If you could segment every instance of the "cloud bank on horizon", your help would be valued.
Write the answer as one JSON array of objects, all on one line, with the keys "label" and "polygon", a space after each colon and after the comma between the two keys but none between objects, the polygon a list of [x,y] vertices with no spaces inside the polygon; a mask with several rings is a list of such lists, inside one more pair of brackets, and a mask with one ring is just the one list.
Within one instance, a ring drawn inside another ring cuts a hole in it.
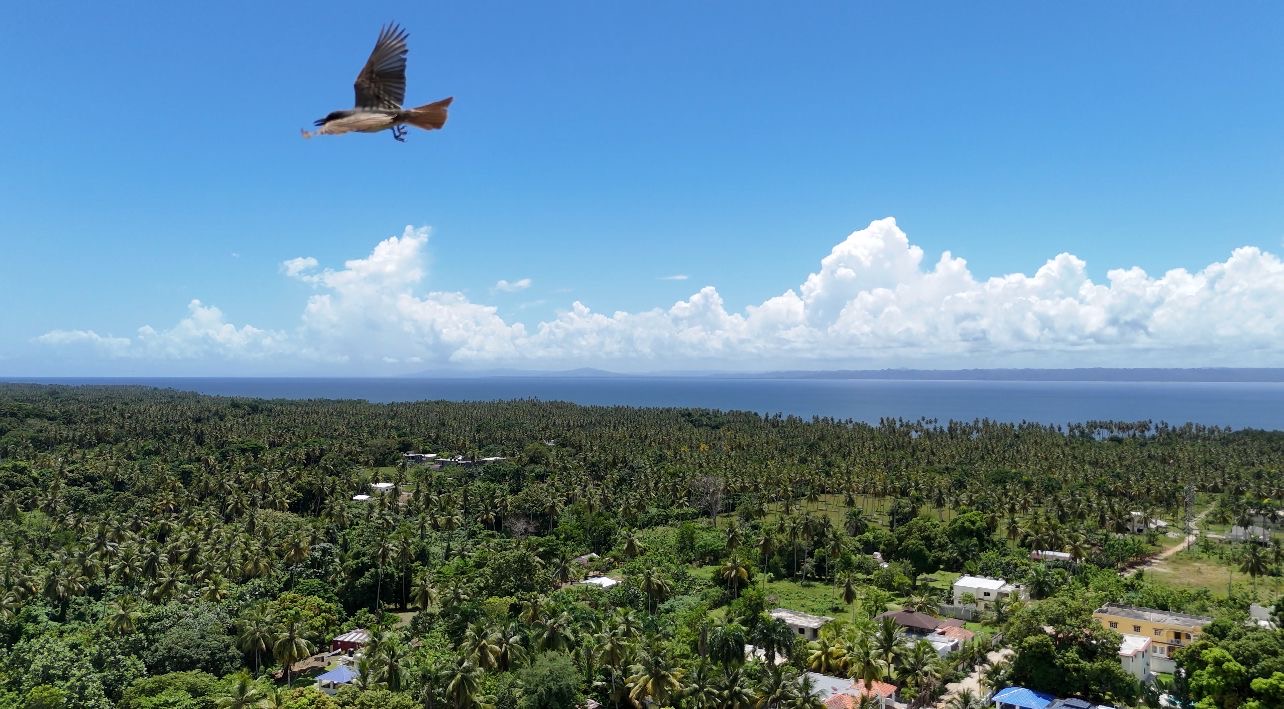
[{"label": "cloud bank on horizon", "polygon": [[[314,288],[294,329],[281,332],[230,323],[218,308],[192,299],[186,316],[167,330],[144,325],[131,337],[103,335],[91,330],[54,330],[34,338],[37,343],[60,350],[89,347],[99,358],[257,364],[286,369],[301,361],[336,371],[384,373],[447,366],[456,368],[605,366],[621,370],[708,369],[1066,366],[1279,366],[1284,346],[1284,261],[1251,245],[1235,249],[1227,259],[1194,272],[1178,268],[1155,278],[1136,267],[1110,270],[1104,283],[1093,282],[1083,261],[1068,252],[1056,255],[1033,272],[977,279],[964,261],[947,251],[932,265],[890,217],[849,234],[798,286],[734,313],[711,284],[670,306],[638,312],[597,313],[577,300],[550,320],[531,326],[505,320],[494,306],[473,302],[462,293],[425,290],[428,229],[410,228],[377,244],[367,257],[346,261],[340,269],[323,268],[314,257],[293,258],[281,264],[281,273]],[[531,280],[499,281],[494,290],[510,292],[529,288]]]}]

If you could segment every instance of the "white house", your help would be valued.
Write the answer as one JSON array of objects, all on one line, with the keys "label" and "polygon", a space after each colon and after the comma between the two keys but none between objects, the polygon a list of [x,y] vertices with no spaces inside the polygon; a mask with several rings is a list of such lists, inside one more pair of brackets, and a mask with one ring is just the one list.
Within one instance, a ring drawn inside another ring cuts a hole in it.
[{"label": "white house", "polygon": [[1118,653],[1123,669],[1133,676],[1139,681],[1148,683],[1151,679],[1150,664],[1150,654],[1151,640],[1144,636],[1124,634]]},{"label": "white house", "polygon": [[971,594],[975,599],[974,607],[982,610],[988,608],[994,603],[1013,595],[1024,598],[1024,590],[1021,586],[1010,584],[1002,579],[965,575],[956,580],[953,586],[953,605],[967,605],[964,601],[964,596]]},{"label": "white house", "polygon": [[1131,511],[1126,523],[1129,532],[1136,534],[1144,533],[1152,529],[1159,531],[1166,529],[1169,525],[1163,520],[1149,517],[1141,511]]},{"label": "white house", "polygon": [[1030,552],[1029,558],[1034,561],[1056,561],[1067,562],[1072,561],[1072,555],[1066,552],[1051,550],[1036,550]]},{"label": "white house", "polygon": [[809,641],[817,639],[819,630],[824,624],[834,619],[826,616],[817,616],[781,608],[777,608],[769,612],[772,618],[783,620],[795,633]]},{"label": "white house", "polygon": [[370,484],[372,489],[377,492],[382,493],[390,491],[394,488],[395,484],[391,482],[378,482]]},{"label": "white house", "polygon": [[620,582],[613,578],[607,577],[595,577],[583,579],[585,580],[579,583],[586,583],[590,586],[596,586],[599,588],[609,588]]}]

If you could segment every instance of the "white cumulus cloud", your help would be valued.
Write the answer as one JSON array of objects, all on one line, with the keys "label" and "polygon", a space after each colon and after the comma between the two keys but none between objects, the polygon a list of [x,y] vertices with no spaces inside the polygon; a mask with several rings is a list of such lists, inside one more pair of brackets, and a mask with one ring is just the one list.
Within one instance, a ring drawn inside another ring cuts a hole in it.
[{"label": "white cumulus cloud", "polygon": [[[461,293],[425,289],[428,230],[410,228],[377,244],[367,257],[346,261],[340,269],[323,268],[316,258],[299,257],[280,264],[284,275],[314,287],[295,329],[285,333],[229,324],[218,309],[192,300],[186,317],[167,330],[143,326],[133,338],[100,335],[92,330],[54,330],[35,339],[52,347],[90,346],[108,356],[200,359],[303,358],[355,368],[409,363],[603,365],[642,369],[669,366],[761,368],[823,366],[861,367],[1126,366],[1277,365],[1284,354],[1284,266],[1279,257],[1254,247],[1238,248],[1225,260],[1194,271],[1178,269],[1154,276],[1136,267],[1111,269],[1103,282],[1090,279],[1085,262],[1069,253],[1057,254],[1031,272],[976,278],[965,260],[945,251],[932,263],[890,218],[873,222],[839,242],[797,286],[740,310],[729,310],[715,286],[707,286],[669,306],[634,312],[596,312],[580,300],[531,328],[504,320],[493,306],[473,302]],[[496,283],[495,290],[511,292],[529,287],[531,278]]]},{"label": "white cumulus cloud", "polygon": [[658,280],[671,281],[685,281],[689,279],[689,276],[685,274],[674,274],[670,275],[658,277]]},{"label": "white cumulus cloud", "polygon": [[532,279],[528,277],[513,281],[509,281],[504,279],[499,280],[494,286],[494,290],[499,292],[510,293],[521,291],[530,287],[533,283]]}]

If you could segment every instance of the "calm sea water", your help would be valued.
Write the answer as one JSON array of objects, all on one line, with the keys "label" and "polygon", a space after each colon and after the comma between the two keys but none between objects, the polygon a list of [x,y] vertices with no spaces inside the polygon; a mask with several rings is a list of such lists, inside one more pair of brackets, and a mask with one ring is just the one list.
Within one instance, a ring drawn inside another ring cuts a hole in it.
[{"label": "calm sea water", "polygon": [[699,407],[852,419],[876,423],[881,417],[1024,421],[1061,424],[1089,420],[1147,420],[1284,430],[1284,383],[950,381],[675,378],[488,377],[463,379],[211,378],[79,378],[22,380],[66,384],[137,384],[199,392],[213,395],[297,399],[362,399],[374,402],[437,400],[467,401],[533,398],[602,405]]}]

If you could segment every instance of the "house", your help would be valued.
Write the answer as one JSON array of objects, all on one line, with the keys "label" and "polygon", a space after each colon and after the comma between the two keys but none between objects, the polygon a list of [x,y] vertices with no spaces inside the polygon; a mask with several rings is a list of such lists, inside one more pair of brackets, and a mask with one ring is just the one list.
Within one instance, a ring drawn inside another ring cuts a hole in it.
[{"label": "house", "polygon": [[1108,604],[1094,611],[1094,616],[1102,626],[1122,633],[1143,636],[1151,641],[1149,669],[1152,674],[1171,673],[1177,668],[1171,657],[1179,649],[1188,645],[1200,636],[1203,626],[1212,622],[1212,618],[1131,606]]},{"label": "house", "polygon": [[1029,558],[1034,561],[1053,561],[1068,562],[1072,561],[1072,556],[1066,552],[1050,550],[1037,550],[1030,553]]},{"label": "house", "polygon": [[817,616],[781,608],[770,611],[770,617],[782,620],[798,635],[809,641],[817,639],[820,627],[834,619],[826,616]]},{"label": "house", "polygon": [[600,576],[596,577],[591,577],[578,582],[578,585],[590,585],[599,587],[604,589],[608,589],[613,587],[620,583],[618,580],[604,576]]},{"label": "house", "polygon": [[417,463],[424,464],[432,462],[438,457],[437,454],[429,453],[407,452],[402,454],[403,460],[410,463]]},{"label": "house", "polygon": [[600,558],[598,554],[593,552],[588,553],[574,558],[573,562],[580,565],[587,565]]},{"label": "house", "polygon": [[1162,531],[1169,526],[1165,520],[1150,518],[1141,511],[1131,511],[1125,523],[1127,531],[1136,534],[1146,533],[1150,530]]},{"label": "house", "polygon": [[867,689],[863,681],[830,676],[808,671],[807,676],[810,680],[817,697],[824,702],[828,709],[843,709],[859,706],[860,696],[871,696],[879,700],[880,706],[891,707],[898,687],[889,683],[875,681]]},{"label": "house", "polygon": [[1257,626],[1268,630],[1272,630],[1276,629],[1276,624],[1274,621],[1274,613],[1275,607],[1265,607],[1253,602],[1249,607],[1250,620]]},{"label": "house", "polygon": [[395,487],[395,484],[391,482],[379,482],[375,483],[372,483],[370,487],[375,491],[379,493],[382,493],[390,491]]},{"label": "house", "polygon": [[1262,526],[1253,525],[1246,527],[1236,525],[1231,527],[1226,539],[1238,542],[1252,541],[1266,544],[1270,542],[1271,536],[1270,532]]},{"label": "house", "polygon": [[878,618],[890,618],[899,626],[904,629],[911,642],[925,640],[932,644],[938,656],[943,657],[959,650],[964,643],[975,635],[962,627],[963,621],[954,619],[944,620],[926,614],[908,610],[881,613]]},{"label": "house", "polygon": [[894,698],[897,687],[887,682],[877,681],[871,683],[867,686],[863,681],[855,680],[853,689],[832,696],[824,702],[825,709],[855,709],[861,706],[860,702],[862,697],[871,697],[878,701],[879,706],[886,707],[894,706]]},{"label": "house", "polygon": [[352,500],[360,502],[364,502],[371,499],[370,495],[364,494],[353,495]]},{"label": "house", "polygon": [[994,695],[991,701],[997,709],[1047,709],[1056,699],[1054,695],[1016,686],[1002,689]]},{"label": "house", "polygon": [[[748,643],[745,647],[745,653],[746,659],[755,659],[765,663],[767,660],[767,653],[765,649]],[[779,665],[789,661],[784,651],[778,651],[775,655],[773,665]]]},{"label": "house", "polygon": [[326,694],[332,695],[336,693],[340,686],[349,684],[356,679],[357,674],[352,668],[345,664],[340,664],[334,669],[319,675],[316,679],[316,688]]},{"label": "house", "polygon": [[1149,683],[1152,677],[1150,666],[1151,642],[1150,638],[1138,635],[1124,634],[1121,643],[1118,653],[1123,669],[1133,676],[1140,682]]},{"label": "house", "polygon": [[[1010,596],[1015,595],[1019,598],[1024,598],[1024,589],[1020,586],[1007,583],[1004,579],[965,575],[956,580],[953,585],[953,603],[960,606],[971,605],[976,608],[982,610],[989,608],[996,602],[1003,600]],[[964,597],[970,594],[974,599],[974,604],[964,603]]]},{"label": "house", "polygon": [[334,638],[331,643],[331,651],[341,651],[350,653],[363,647],[369,643],[370,638],[370,634],[368,630],[358,628]]}]

